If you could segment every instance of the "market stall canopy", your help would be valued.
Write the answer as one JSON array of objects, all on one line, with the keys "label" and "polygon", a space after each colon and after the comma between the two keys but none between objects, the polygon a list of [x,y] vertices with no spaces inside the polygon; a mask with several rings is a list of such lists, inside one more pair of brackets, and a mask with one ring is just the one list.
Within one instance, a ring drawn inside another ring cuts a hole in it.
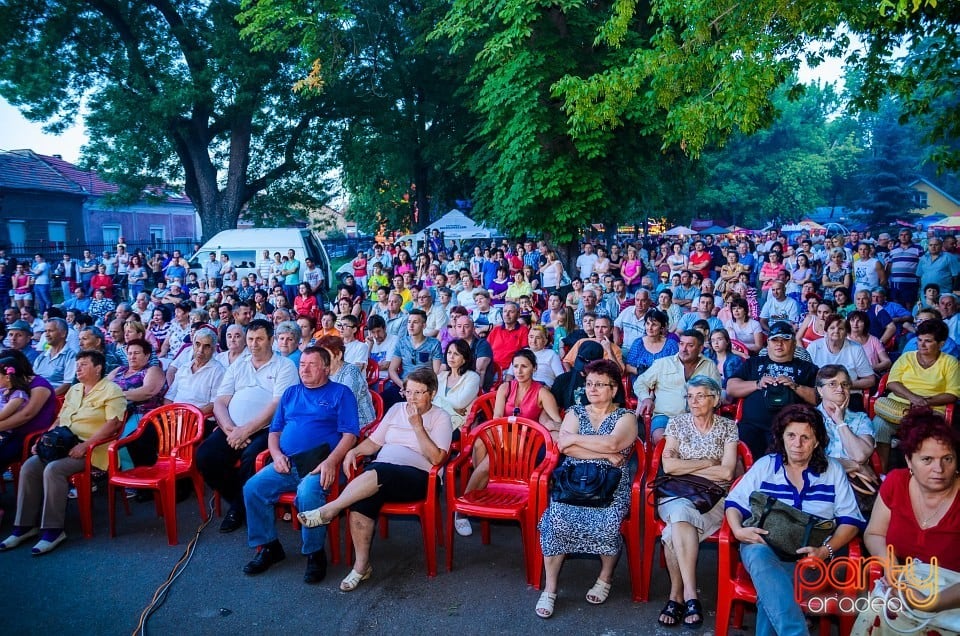
[{"label": "market stall canopy", "polygon": [[434,230],[440,231],[446,241],[454,240],[459,241],[490,238],[501,235],[498,231],[478,224],[459,210],[453,209],[415,235],[411,234],[401,237],[401,240],[415,240],[422,238],[424,230],[430,234]]},{"label": "market stall canopy", "polygon": [[726,234],[731,231],[726,228],[718,225],[714,225],[706,229],[698,231],[701,235],[711,235]]},{"label": "market stall canopy", "polygon": [[954,217],[949,217],[937,222],[931,227],[937,229],[941,228],[946,229],[955,229],[960,228],[960,216],[952,216]]},{"label": "market stall canopy", "polygon": [[810,219],[806,219],[797,224],[805,227],[806,229],[819,231],[826,230],[826,227]]},{"label": "market stall canopy", "polygon": [[666,236],[687,236],[692,235],[697,233],[695,231],[685,226],[680,225],[670,229],[663,234]]}]

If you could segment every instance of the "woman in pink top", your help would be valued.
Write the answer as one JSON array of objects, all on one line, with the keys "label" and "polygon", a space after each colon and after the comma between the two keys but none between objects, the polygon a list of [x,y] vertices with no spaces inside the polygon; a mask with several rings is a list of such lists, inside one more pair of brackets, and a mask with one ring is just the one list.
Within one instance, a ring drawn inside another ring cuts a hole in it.
[{"label": "woman in pink top", "polygon": [[369,560],[376,519],[384,503],[416,501],[426,497],[430,469],[446,460],[452,438],[452,429],[449,414],[432,404],[438,388],[438,380],[432,369],[422,368],[411,372],[403,382],[407,402],[397,403],[387,412],[371,436],[345,454],[343,462],[344,473],[356,471],[358,456],[377,455],[376,460],[367,466],[366,470],[348,483],[339,497],[318,508],[300,513],[299,520],[307,527],[326,525],[343,511],[350,507],[350,524],[355,554],[354,567],[340,585],[342,591],[351,592],[373,573]]},{"label": "woman in pink top", "polygon": [[768,261],[762,265],[759,275],[759,280],[762,285],[761,291],[766,292],[778,278],[780,272],[786,269],[782,262],[782,255],[776,251],[771,251],[768,256]]},{"label": "woman in pink top", "polygon": [[639,289],[641,280],[641,262],[638,260],[636,247],[631,246],[627,248],[627,256],[622,265],[621,269],[624,282],[626,284],[628,293],[633,294]]},{"label": "woman in pink top", "polygon": [[[514,379],[498,387],[493,417],[520,417],[541,423],[555,434],[559,429],[562,418],[556,401],[553,395],[545,385],[533,380],[533,375],[537,367],[536,355],[528,349],[521,349],[514,354],[512,365],[512,374]],[[489,463],[485,447],[481,444],[476,444],[473,461],[475,468],[465,489],[465,493],[485,487],[489,477]],[[457,516],[454,523],[456,531],[462,536],[468,536],[473,533],[468,519]]]}]

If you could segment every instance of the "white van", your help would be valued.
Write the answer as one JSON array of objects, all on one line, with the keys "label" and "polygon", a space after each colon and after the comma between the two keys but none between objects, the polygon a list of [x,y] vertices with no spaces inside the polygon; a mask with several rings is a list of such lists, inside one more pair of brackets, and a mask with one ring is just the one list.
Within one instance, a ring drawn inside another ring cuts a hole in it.
[{"label": "white van", "polygon": [[226,252],[240,277],[256,271],[264,250],[269,251],[272,259],[274,253],[278,252],[285,257],[290,249],[294,249],[296,258],[301,264],[300,276],[302,280],[306,267],[304,261],[308,256],[324,273],[325,279],[328,283],[332,280],[329,256],[319,236],[311,230],[299,228],[253,228],[221,231],[204,244],[188,261],[190,270],[202,278],[202,264],[209,260],[210,253],[215,253],[218,259]]}]

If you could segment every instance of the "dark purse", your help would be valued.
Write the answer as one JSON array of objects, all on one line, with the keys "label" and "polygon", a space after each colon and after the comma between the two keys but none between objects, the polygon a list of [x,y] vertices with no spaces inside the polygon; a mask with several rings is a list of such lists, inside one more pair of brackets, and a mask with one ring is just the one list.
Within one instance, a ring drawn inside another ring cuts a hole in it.
[{"label": "dark purse", "polygon": [[42,434],[37,444],[36,453],[40,460],[45,464],[61,459],[66,458],[72,448],[82,442],[70,428],[63,426],[59,426]]},{"label": "dark purse", "polygon": [[797,561],[803,556],[795,552],[802,547],[821,546],[835,531],[837,524],[835,520],[822,518],[805,512],[760,492],[753,492],[749,499],[752,514],[742,525],[746,527],[754,527],[767,530],[768,534],[763,536],[764,540],[773,550],[782,561]]},{"label": "dark purse", "polygon": [[794,393],[787,385],[777,385],[771,385],[765,388],[762,395],[766,406],[768,410],[777,410],[794,403]]},{"label": "dark purse", "polygon": [[606,507],[611,504],[622,475],[621,469],[604,463],[576,462],[563,461],[552,473],[553,483],[551,490],[551,500],[555,502],[584,507]]},{"label": "dark purse", "polygon": [[727,490],[721,485],[706,478],[694,475],[671,475],[663,472],[662,465],[652,485],[658,501],[653,503],[666,503],[663,499],[670,501],[681,498],[690,500],[700,513],[706,513],[727,495]]},{"label": "dark purse", "polygon": [[328,443],[323,443],[317,447],[289,456],[290,461],[294,466],[300,479],[303,479],[314,470],[323,461],[330,455],[330,447]]}]

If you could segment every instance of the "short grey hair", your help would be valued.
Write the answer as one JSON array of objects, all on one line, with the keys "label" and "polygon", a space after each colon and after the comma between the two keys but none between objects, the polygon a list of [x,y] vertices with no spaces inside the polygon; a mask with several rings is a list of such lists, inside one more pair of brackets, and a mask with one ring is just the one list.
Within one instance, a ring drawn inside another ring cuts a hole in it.
[{"label": "short grey hair", "polygon": [[302,331],[299,325],[293,321],[285,321],[276,326],[275,331],[275,336],[285,333],[289,333],[294,335],[296,340],[300,340],[302,337]]},{"label": "short grey hair", "polygon": [[711,393],[718,396],[721,395],[721,386],[716,380],[708,376],[702,374],[693,376],[687,383],[688,390],[690,388],[702,387],[706,389]]},{"label": "short grey hair", "polygon": [[232,331],[240,331],[241,333],[245,333],[246,329],[241,325],[235,323],[231,323],[233,324],[228,325],[225,333],[229,334]]},{"label": "short grey hair", "polygon": [[197,319],[201,322],[206,323],[209,319],[209,313],[200,308],[194,309],[189,312],[189,319]]},{"label": "short grey hair", "polygon": [[69,327],[65,320],[58,317],[50,318],[45,323],[54,323],[57,327],[58,331],[63,334],[68,333]]},{"label": "short grey hair", "polygon": [[214,331],[207,327],[204,327],[199,329],[192,334],[192,340],[195,342],[201,340],[208,340],[212,344],[216,344],[218,339]]}]

